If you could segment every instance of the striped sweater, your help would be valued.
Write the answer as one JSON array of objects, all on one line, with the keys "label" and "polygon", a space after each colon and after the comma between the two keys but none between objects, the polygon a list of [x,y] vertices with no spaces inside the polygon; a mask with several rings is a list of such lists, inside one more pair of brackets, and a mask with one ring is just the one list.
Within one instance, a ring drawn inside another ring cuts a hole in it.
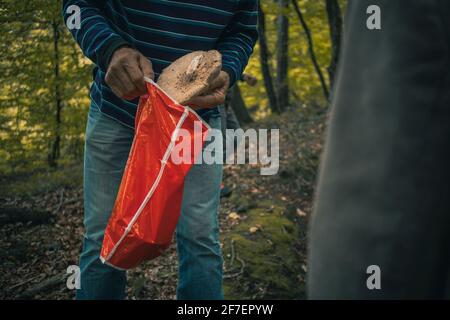
[{"label": "striped sweater", "polygon": [[[134,118],[137,107],[138,99],[127,101],[116,96],[105,82],[105,74],[112,55],[117,48],[127,45],[136,49],[151,60],[156,79],[164,68],[178,58],[192,51],[216,49],[222,54],[223,69],[230,74],[231,85],[240,77],[253,50],[257,37],[257,0],[113,0],[109,1],[89,0],[64,0],[63,5],[63,15],[66,22],[73,12],[67,9],[72,5],[80,7],[81,17],[81,27],[70,30],[85,55],[95,63],[94,81],[90,91],[91,102],[100,109],[100,111],[130,127],[134,127]],[[200,110],[200,115],[207,110]]]}]

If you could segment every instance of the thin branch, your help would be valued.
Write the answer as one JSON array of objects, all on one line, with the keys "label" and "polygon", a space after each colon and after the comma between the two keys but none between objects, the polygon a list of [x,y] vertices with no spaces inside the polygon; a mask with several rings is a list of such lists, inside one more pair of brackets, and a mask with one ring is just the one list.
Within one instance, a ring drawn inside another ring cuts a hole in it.
[{"label": "thin branch", "polygon": [[309,54],[319,78],[325,98],[328,100],[329,98],[329,90],[327,86],[326,82],[320,67],[317,61],[316,56],[314,50],[313,42],[310,29],[309,28],[303,16],[296,0],[292,0],[293,5],[298,17],[307,37],[308,47]]}]

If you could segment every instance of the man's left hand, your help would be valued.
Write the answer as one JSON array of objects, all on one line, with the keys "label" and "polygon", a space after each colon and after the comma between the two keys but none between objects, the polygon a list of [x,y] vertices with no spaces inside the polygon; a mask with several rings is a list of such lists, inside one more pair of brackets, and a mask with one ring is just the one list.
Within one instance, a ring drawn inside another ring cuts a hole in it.
[{"label": "man's left hand", "polygon": [[212,108],[224,103],[227,91],[229,89],[230,79],[228,73],[222,70],[219,74],[211,83],[207,92],[200,96],[195,97],[186,103],[186,105],[190,106],[194,109]]}]

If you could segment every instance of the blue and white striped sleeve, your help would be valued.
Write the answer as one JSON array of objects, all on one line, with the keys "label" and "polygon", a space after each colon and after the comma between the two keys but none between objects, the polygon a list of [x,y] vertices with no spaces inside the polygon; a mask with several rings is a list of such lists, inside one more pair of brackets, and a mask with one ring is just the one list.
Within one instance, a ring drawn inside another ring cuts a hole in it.
[{"label": "blue and white striped sleeve", "polygon": [[224,32],[217,45],[217,49],[222,55],[222,61],[223,69],[230,74],[230,86],[234,84],[241,76],[248,62],[249,58],[253,51],[253,49],[258,37],[257,25],[258,11],[258,0],[240,0],[239,6],[226,30]]},{"label": "blue and white striped sleeve", "polygon": [[102,71],[106,72],[110,59],[115,50],[120,47],[128,44],[123,38],[114,31],[109,24],[104,14],[104,7],[107,1],[83,0],[64,0],[63,5],[62,12],[65,24],[67,25],[67,21],[74,12],[71,6],[77,6],[81,15],[79,28],[69,28],[69,30],[81,48],[85,56],[94,62]]}]

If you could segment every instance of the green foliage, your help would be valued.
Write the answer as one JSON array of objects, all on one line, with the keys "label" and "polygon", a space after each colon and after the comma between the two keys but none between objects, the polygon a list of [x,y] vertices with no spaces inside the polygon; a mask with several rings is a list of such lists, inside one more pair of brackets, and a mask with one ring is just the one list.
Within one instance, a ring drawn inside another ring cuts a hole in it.
[{"label": "green foliage", "polygon": [[[91,78],[89,62],[84,58],[65,27],[61,14],[62,1],[49,0],[29,1],[9,1],[2,1],[0,13],[1,36],[0,53],[3,58],[0,62],[0,167],[1,173],[17,172],[26,168],[37,167],[46,162],[52,142],[57,134],[56,111],[56,101],[59,95],[62,109],[60,134],[62,138],[61,153],[68,157],[81,158],[85,117],[88,104],[88,86]],[[58,47],[58,58],[55,54],[55,40]],[[59,75],[55,71],[55,66],[59,66]],[[55,38],[55,30],[59,36]]]},{"label": "green foliage", "polygon": [[[305,103],[315,102],[314,104],[324,105],[326,103],[320,85],[319,79],[315,71],[308,53],[308,48],[304,31],[301,26],[291,2],[288,10],[282,12],[288,16],[289,22],[289,72],[288,76],[291,96],[290,98],[291,104],[295,107]],[[312,33],[315,52],[323,73],[328,79],[327,69],[330,63],[331,53],[331,44],[327,17],[324,0],[300,0],[299,5]],[[252,88],[244,84],[241,84],[242,93],[248,106],[259,105],[257,117],[263,117],[269,112],[268,101],[260,68],[259,46],[257,45],[248,65],[245,71],[255,75],[259,80],[257,86]],[[266,35],[271,56],[269,63],[272,67],[272,74],[275,76],[277,42],[276,17],[281,12],[275,0],[260,0],[266,16]],[[341,9],[343,13],[346,0],[340,0]]]},{"label": "green foliage", "polygon": [[[15,174],[24,170],[39,168],[46,164],[56,136],[61,136],[60,163],[82,159],[84,130],[89,101],[88,91],[91,80],[92,64],[85,58],[65,27],[61,14],[61,0],[41,0],[29,1],[3,0],[0,7],[0,54],[2,58],[0,64],[0,174]],[[318,78],[311,63],[305,36],[291,3],[290,8],[284,12],[289,18],[289,80],[291,106],[296,107],[306,104],[321,105],[325,104]],[[324,0],[300,0],[299,4],[312,32],[317,59],[325,76],[330,60],[330,38]],[[259,60],[259,46],[257,45],[246,71],[256,76],[260,82],[253,88],[241,83],[242,93],[248,107],[257,105],[255,117],[260,118],[266,116],[269,112]],[[274,75],[277,44],[276,17],[281,11],[275,0],[261,0],[266,16],[266,35],[271,55],[269,61]],[[57,119],[57,99],[61,100],[61,119],[59,125]],[[55,56],[55,29],[59,35],[57,39],[58,57]],[[58,65],[59,75],[54,71]],[[346,3],[342,0],[341,5]]]}]

